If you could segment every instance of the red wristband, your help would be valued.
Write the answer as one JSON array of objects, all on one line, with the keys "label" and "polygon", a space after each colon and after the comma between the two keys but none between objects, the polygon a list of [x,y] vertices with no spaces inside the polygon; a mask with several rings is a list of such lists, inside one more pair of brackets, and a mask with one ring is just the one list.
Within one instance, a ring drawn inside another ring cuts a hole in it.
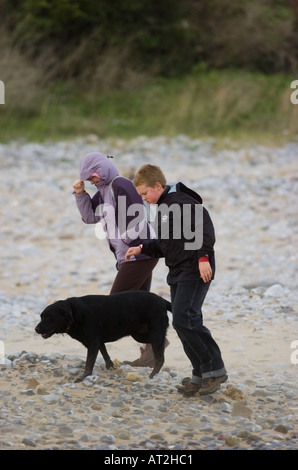
[{"label": "red wristband", "polygon": [[209,258],[206,256],[202,256],[204,257],[199,258],[198,262],[209,262]]}]

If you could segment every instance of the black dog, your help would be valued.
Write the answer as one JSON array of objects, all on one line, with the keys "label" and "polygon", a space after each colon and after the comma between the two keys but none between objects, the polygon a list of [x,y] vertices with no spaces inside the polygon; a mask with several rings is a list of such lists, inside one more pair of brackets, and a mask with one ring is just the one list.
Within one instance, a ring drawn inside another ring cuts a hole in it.
[{"label": "black dog", "polygon": [[86,376],[91,375],[99,350],[102,354],[107,369],[112,368],[113,364],[105,346],[105,342],[113,342],[123,337],[131,335],[139,343],[150,343],[152,346],[155,362],[150,378],[159,372],[164,362],[165,337],[168,324],[167,310],[171,311],[171,303],[156,294],[144,291],[129,291],[106,295],[89,295],[81,297],[74,297],[58,301],[46,307],[41,314],[41,320],[34,330],[44,338],[48,338],[57,333],[66,333],[83,344],[88,349],[84,374],[76,382],[83,380]]}]

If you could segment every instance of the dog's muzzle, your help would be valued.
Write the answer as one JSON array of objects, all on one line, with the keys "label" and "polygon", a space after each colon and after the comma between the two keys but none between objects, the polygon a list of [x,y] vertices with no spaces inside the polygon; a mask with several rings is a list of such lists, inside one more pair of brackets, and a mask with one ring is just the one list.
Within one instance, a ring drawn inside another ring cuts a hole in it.
[{"label": "dog's muzzle", "polygon": [[36,333],[41,335],[44,339],[46,339],[52,336],[55,332],[55,330],[51,330],[47,332],[42,332],[38,326],[35,329]]}]

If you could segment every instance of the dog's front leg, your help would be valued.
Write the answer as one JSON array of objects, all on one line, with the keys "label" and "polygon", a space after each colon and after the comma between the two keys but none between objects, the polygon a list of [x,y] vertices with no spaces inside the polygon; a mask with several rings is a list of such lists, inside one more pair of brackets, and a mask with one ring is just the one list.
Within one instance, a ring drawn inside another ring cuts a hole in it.
[{"label": "dog's front leg", "polygon": [[99,349],[102,355],[105,362],[106,368],[108,369],[113,368],[113,363],[107,351],[104,343],[102,343],[99,345]]},{"label": "dog's front leg", "polygon": [[76,380],[75,382],[80,382],[84,380],[87,376],[92,375],[93,370],[94,366],[98,353],[98,347],[91,347],[93,348],[88,348],[87,352],[87,356],[86,361],[84,373],[77,379]]}]

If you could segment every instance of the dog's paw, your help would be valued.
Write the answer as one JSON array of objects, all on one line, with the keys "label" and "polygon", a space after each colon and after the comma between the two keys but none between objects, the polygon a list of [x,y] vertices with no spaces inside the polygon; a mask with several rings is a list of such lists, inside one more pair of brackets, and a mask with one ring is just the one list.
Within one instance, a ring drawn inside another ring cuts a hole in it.
[{"label": "dog's paw", "polygon": [[79,383],[83,381],[85,377],[86,376],[82,376],[78,377],[75,381],[75,383]]},{"label": "dog's paw", "polygon": [[84,381],[85,378],[92,374],[93,373],[85,373],[81,375],[75,380],[75,383],[79,383],[83,381]]}]

